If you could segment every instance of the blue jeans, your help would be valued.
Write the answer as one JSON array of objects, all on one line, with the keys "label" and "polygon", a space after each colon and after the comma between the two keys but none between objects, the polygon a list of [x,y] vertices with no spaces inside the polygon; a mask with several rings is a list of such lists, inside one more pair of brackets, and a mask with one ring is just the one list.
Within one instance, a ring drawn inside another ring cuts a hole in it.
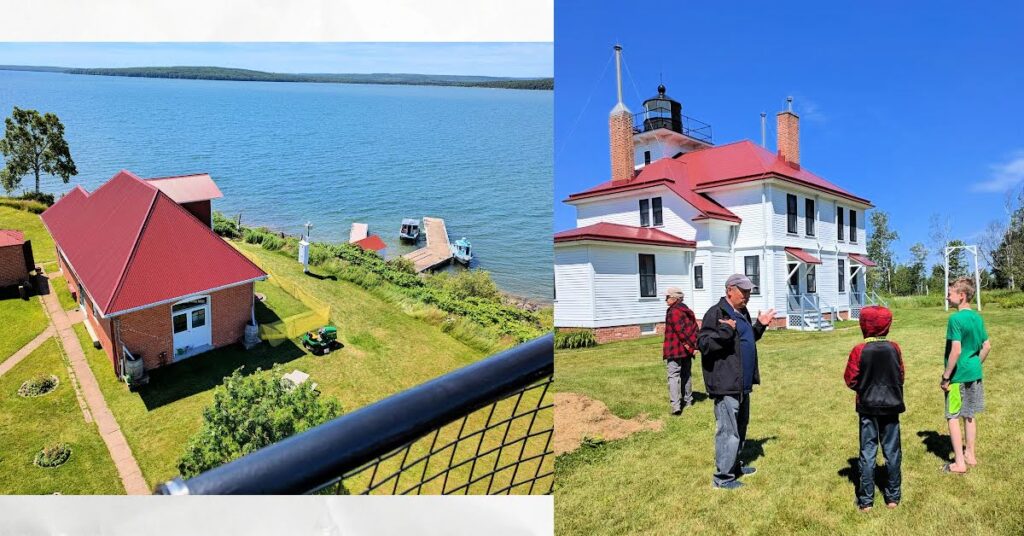
[{"label": "blue jeans", "polygon": [[888,473],[888,480],[881,491],[886,503],[899,503],[901,498],[901,448],[899,414],[888,416],[878,416],[860,415],[860,455],[859,464],[860,476],[856,491],[858,507],[872,506],[874,498],[874,475],[877,451],[880,444]]},{"label": "blue jeans", "polygon": [[745,441],[749,418],[750,393],[739,396],[720,396],[714,397],[714,414],[716,419],[715,450],[716,471],[713,476],[713,484],[722,485],[737,479],[741,474],[741,464],[739,455]]}]

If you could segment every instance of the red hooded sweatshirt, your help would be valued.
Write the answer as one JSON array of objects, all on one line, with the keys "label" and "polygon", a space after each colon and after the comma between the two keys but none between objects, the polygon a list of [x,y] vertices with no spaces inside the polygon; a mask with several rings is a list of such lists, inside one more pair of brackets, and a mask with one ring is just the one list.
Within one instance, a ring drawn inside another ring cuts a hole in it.
[{"label": "red hooded sweatshirt", "polygon": [[849,356],[844,378],[847,386],[856,391],[856,409],[858,413],[866,415],[894,415],[904,412],[903,388],[905,371],[900,348],[896,343],[885,339],[892,323],[892,312],[886,308],[879,306],[870,306],[862,309],[860,315],[860,325],[865,341],[854,347]]}]

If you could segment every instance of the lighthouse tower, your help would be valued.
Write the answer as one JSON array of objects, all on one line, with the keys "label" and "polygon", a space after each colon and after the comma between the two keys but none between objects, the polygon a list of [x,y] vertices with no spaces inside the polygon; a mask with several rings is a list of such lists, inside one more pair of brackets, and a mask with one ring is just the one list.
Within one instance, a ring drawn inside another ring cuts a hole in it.
[{"label": "lighthouse tower", "polygon": [[633,136],[635,169],[638,169],[658,159],[707,148],[712,146],[712,134],[710,125],[683,115],[681,103],[666,95],[666,87],[662,84],[657,87],[657,95],[644,101],[642,113],[638,114]]}]

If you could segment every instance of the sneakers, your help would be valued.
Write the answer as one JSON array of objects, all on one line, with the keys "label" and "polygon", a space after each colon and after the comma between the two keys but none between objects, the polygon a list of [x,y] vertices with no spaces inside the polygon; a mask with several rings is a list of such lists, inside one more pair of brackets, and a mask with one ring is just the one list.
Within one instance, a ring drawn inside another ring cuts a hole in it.
[{"label": "sneakers", "polygon": [[682,413],[682,409],[678,410],[675,410],[671,412],[671,415],[676,416],[680,416]]},{"label": "sneakers", "polygon": [[754,467],[750,466],[741,466],[741,476],[745,476],[755,474],[758,470]]},{"label": "sneakers", "polygon": [[713,488],[718,489],[734,490],[740,488],[744,484],[738,481],[734,480],[718,484],[720,483],[713,483]]}]

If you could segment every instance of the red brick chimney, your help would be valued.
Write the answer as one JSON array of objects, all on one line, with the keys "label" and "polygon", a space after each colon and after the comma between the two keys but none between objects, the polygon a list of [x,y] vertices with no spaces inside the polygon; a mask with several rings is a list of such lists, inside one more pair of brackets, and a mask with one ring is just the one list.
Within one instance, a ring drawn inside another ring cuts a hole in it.
[{"label": "red brick chimney", "polygon": [[779,155],[786,161],[799,167],[800,160],[799,139],[799,116],[792,111],[792,97],[787,97],[787,110],[777,113],[777,150]]},{"label": "red brick chimney", "polygon": [[615,50],[616,58],[618,102],[611,111],[609,117],[610,152],[611,160],[611,177],[613,181],[626,181],[633,178],[634,171],[633,118],[632,114],[622,101],[621,80],[621,66],[620,62],[622,46],[616,45]]}]

